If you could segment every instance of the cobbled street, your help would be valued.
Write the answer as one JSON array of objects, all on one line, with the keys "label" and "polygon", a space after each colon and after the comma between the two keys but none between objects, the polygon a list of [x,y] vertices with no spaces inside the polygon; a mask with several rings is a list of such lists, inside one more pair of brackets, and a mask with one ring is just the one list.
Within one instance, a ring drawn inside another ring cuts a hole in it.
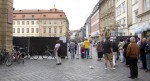
[{"label": "cobbled street", "polygon": [[[45,59],[33,60],[29,59],[25,60],[25,64],[18,64],[16,63],[9,67],[3,66],[5,65],[0,65],[0,81],[150,81],[150,77],[149,79],[150,73],[146,73],[146,72],[140,69],[139,70],[139,78],[137,79],[132,79],[128,78],[129,74],[129,69],[127,66],[126,68],[124,64],[118,62],[118,65],[116,66],[116,70],[109,70],[111,69],[105,70],[104,67],[104,60],[100,61],[97,61],[96,56],[95,49],[93,49],[93,59],[63,59],[62,65],[56,65],[56,60],[52,59]],[[90,69],[89,66],[93,66],[94,68],[95,69]],[[139,64],[139,68],[141,66],[140,62]]]}]

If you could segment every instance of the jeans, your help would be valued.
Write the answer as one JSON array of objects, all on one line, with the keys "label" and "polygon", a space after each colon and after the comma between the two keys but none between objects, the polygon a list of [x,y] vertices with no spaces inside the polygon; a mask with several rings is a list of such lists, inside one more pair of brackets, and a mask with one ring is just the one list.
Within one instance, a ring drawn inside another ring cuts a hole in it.
[{"label": "jeans", "polygon": [[117,52],[113,52],[113,64],[115,67],[116,64]]},{"label": "jeans", "polygon": [[70,48],[70,52],[72,60],[74,57],[75,59],[75,49],[74,48]]},{"label": "jeans", "polygon": [[89,56],[89,48],[85,48],[85,56],[88,60]]},{"label": "jeans", "polygon": [[147,54],[146,55],[147,66],[147,70],[149,70],[150,72],[150,53],[149,53]]}]

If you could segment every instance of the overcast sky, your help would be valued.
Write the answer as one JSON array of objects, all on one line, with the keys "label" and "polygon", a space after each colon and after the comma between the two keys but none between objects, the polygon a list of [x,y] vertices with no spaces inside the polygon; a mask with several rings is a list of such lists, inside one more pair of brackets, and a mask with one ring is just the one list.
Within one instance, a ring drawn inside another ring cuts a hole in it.
[{"label": "overcast sky", "polygon": [[14,0],[14,7],[16,10],[21,9],[49,9],[54,8],[54,6],[55,4],[55,8],[60,9],[58,10],[63,10],[67,16],[67,17],[69,21],[70,30],[74,30],[79,29],[83,26],[87,18],[91,13],[94,7],[99,0]]}]

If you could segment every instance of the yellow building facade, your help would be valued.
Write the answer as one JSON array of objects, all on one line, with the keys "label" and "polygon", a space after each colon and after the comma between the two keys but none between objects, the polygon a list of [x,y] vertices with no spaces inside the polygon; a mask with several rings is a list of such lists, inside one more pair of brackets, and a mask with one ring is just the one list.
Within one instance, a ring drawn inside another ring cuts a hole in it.
[{"label": "yellow building facade", "polygon": [[62,10],[59,10],[55,8],[48,10],[14,10],[13,17],[13,36],[18,37],[60,37],[64,36],[67,37],[69,32],[69,23],[67,18],[65,14]]}]

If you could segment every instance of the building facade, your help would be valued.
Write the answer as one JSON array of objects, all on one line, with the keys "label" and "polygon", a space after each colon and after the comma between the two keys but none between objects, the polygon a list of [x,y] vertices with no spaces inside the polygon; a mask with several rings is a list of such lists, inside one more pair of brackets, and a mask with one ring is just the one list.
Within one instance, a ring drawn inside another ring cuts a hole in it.
[{"label": "building facade", "polygon": [[138,25],[137,30],[142,30],[139,32],[140,31],[137,32],[140,38],[141,37],[149,37],[150,35],[150,0],[139,0],[139,4],[138,2],[139,6],[139,8],[137,18]]},{"label": "building facade", "polygon": [[136,30],[138,26],[138,18],[137,18],[139,7],[139,0],[132,0],[132,25],[129,29],[129,35],[132,36],[139,34],[138,33],[137,31],[136,33]]},{"label": "building facade", "polygon": [[22,37],[56,37],[67,36],[69,32],[69,23],[67,18],[65,14],[62,10],[59,10],[55,8],[48,10],[14,10],[13,15],[13,36]]},{"label": "building facade", "polygon": [[116,22],[118,26],[117,27],[117,31],[118,31],[117,35],[120,36],[129,36],[129,28],[132,24],[132,0],[116,0],[115,9],[116,7]]},{"label": "building facade", "polygon": [[90,41],[91,37],[90,39],[91,35],[91,16],[89,16],[86,21],[85,26],[85,38],[86,36],[88,40],[89,39]]},{"label": "building facade", "polygon": [[99,31],[100,29],[99,33],[100,31],[100,40],[101,40],[107,37],[113,36],[116,34],[114,33],[116,28],[115,21],[115,0],[100,0],[99,9],[99,15],[100,21],[99,19],[100,24]]},{"label": "building facade", "polygon": [[99,40],[100,31],[99,30],[100,23],[99,22],[99,1],[93,9],[93,11],[91,15],[91,37],[93,41],[95,41]]},{"label": "building facade", "polygon": [[13,0],[1,0],[0,3],[0,49],[7,49],[8,50],[12,48],[12,25],[13,21],[12,17],[13,13]]}]

